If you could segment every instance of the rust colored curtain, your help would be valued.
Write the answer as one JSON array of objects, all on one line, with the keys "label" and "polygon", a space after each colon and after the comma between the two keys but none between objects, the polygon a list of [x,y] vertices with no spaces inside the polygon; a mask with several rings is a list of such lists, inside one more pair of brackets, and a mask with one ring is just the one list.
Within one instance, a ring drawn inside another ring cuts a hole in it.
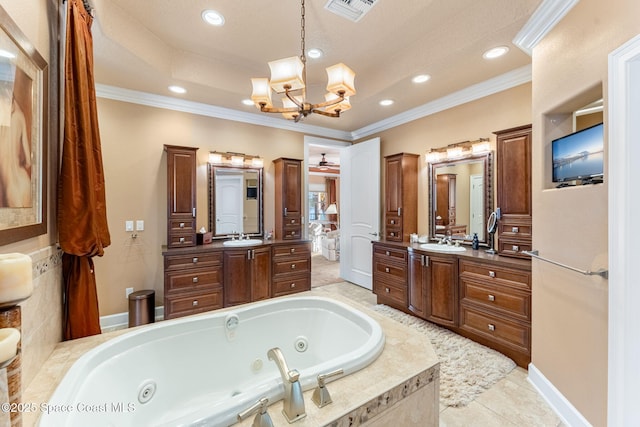
[{"label": "rust colored curtain", "polygon": [[[331,177],[327,177],[326,180],[327,202],[325,205],[328,206],[331,204],[337,204],[337,197],[336,178]],[[327,219],[332,222],[337,223],[338,214],[328,214]],[[337,226],[335,224],[331,224],[330,228],[333,230],[337,229]]]},{"label": "rust colored curtain", "polygon": [[98,123],[93,70],[93,42],[91,32],[92,18],[80,0],[67,0],[67,19],[65,57],[64,135],[58,193],[58,220],[59,240],[63,253],[64,311],[64,337],[68,340],[100,333],[99,315],[95,276],[92,257],[104,255],[104,248],[110,244],[110,236],[107,224],[103,167]]}]

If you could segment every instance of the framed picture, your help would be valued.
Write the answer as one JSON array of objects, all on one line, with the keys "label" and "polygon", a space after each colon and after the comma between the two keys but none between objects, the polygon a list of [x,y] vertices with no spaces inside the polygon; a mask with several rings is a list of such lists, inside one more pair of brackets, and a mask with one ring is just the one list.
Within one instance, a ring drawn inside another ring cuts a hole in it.
[{"label": "framed picture", "polygon": [[4,9],[0,7],[0,246],[47,233],[46,205],[47,195],[47,149],[48,67],[47,63],[26,38]]}]

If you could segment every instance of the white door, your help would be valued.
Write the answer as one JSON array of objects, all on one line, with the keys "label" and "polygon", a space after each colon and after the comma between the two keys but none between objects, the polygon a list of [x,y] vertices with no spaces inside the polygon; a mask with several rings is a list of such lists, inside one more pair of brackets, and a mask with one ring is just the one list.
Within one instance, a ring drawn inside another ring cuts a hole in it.
[{"label": "white door", "polygon": [[243,223],[243,178],[242,174],[230,174],[226,175],[216,175],[216,234],[228,234],[244,232]]},{"label": "white door", "polygon": [[340,192],[341,196],[340,219],[341,228],[340,235],[340,273],[342,278],[367,289],[372,289],[372,240],[378,240],[380,229],[380,138],[374,139],[350,146],[342,149],[340,159],[341,171]]},{"label": "white door", "polygon": [[470,175],[470,227],[469,234],[472,235],[476,232],[480,241],[484,240],[484,232],[486,225],[484,215],[484,180],[483,175]]}]

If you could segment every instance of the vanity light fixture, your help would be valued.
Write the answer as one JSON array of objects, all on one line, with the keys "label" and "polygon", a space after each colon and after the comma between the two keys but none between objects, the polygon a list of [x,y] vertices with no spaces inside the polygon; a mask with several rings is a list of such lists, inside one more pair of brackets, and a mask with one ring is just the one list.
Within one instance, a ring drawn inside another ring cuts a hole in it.
[{"label": "vanity light fixture", "polygon": [[240,167],[248,167],[263,168],[264,162],[262,158],[258,156],[248,155],[242,153],[228,152],[220,152],[214,151],[209,153],[208,163],[218,165],[228,165]]},{"label": "vanity light fixture", "polygon": [[427,163],[432,163],[447,159],[452,159],[474,154],[478,154],[489,151],[491,147],[488,138],[481,138],[475,141],[467,141],[451,144],[445,147],[433,148],[424,156]]}]

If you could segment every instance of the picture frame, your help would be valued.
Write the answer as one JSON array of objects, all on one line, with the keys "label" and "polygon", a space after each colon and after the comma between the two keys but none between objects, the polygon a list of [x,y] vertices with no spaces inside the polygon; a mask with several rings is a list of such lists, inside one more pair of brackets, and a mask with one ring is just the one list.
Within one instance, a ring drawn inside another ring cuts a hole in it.
[{"label": "picture frame", "polygon": [[30,238],[47,233],[47,203],[48,93],[48,64],[4,9],[0,6],[0,246]]}]

